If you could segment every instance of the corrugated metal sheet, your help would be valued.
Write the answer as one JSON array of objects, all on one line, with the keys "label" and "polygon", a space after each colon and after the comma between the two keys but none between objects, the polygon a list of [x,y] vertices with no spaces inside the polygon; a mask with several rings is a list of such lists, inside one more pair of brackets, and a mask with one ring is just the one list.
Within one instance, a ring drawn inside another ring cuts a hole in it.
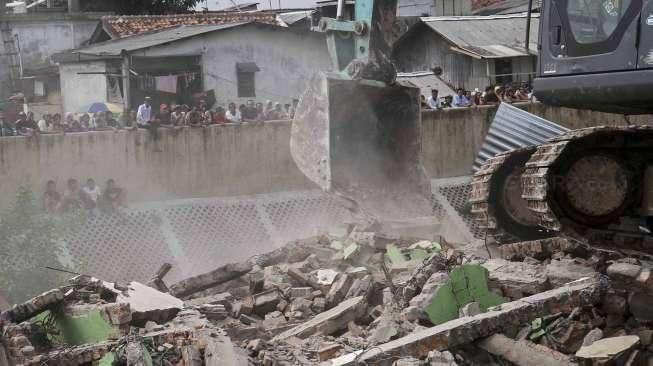
[{"label": "corrugated metal sheet", "polygon": [[569,129],[508,104],[502,102],[497,111],[494,119],[490,126],[487,136],[474,162],[473,169],[475,173],[486,160],[506,151],[541,144],[545,142],[549,139],[560,135],[570,130]]},{"label": "corrugated metal sheet", "polygon": [[304,20],[311,17],[313,12],[314,11],[301,11],[289,12],[281,13],[277,15],[282,22],[287,25],[291,25],[299,21]]},{"label": "corrugated metal sheet", "polygon": [[431,94],[431,89],[437,89],[441,97],[455,94],[454,90],[452,89],[444,82],[430,71],[426,71],[422,72],[397,73],[397,81],[407,81],[412,83],[421,90],[421,94],[428,98]]},{"label": "corrugated metal sheet", "polygon": [[[524,48],[524,43],[526,23],[526,14],[513,14],[512,15],[478,16],[436,17],[426,17],[420,19],[428,26],[458,48],[482,58],[491,58],[525,56],[529,55]],[[537,45],[539,25],[539,19],[536,13],[531,20],[529,50],[531,54],[537,54]]]},{"label": "corrugated metal sheet", "polygon": [[75,53],[80,53],[88,55],[109,56],[116,56],[121,54],[121,50],[132,51],[155,46],[182,39],[191,37],[214,31],[233,28],[250,22],[213,25],[184,25],[159,31],[151,32],[96,44],[73,51]]}]

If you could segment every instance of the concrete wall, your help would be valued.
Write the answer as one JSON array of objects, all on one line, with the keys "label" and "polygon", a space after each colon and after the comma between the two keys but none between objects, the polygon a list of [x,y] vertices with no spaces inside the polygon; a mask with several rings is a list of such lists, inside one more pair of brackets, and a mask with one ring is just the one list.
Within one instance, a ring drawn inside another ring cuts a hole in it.
[{"label": "concrete wall", "polygon": [[81,108],[91,103],[98,102],[107,102],[107,77],[102,74],[77,74],[80,72],[95,72],[100,73],[106,71],[106,63],[102,61],[66,64],[60,65],[59,71],[63,112],[81,112]]},{"label": "concrete wall", "polygon": [[[291,98],[298,97],[305,90],[308,80],[318,70],[328,70],[331,64],[326,47],[324,34],[255,25],[246,26],[213,32],[200,37],[196,37],[132,53],[135,56],[151,56],[155,57],[183,55],[202,55],[202,65],[205,90],[214,89],[218,103],[225,103],[232,101],[243,103],[250,99],[262,102],[268,99],[282,102],[290,102]],[[261,70],[255,74],[256,97],[254,98],[238,98],[237,89],[236,62],[255,62]]]},{"label": "concrete wall", "polygon": [[298,170],[291,158],[289,150],[290,123],[286,122],[270,122],[263,125],[232,125],[162,131],[162,138],[156,142],[151,139],[147,131],[112,131],[49,135],[42,135],[38,138],[16,137],[0,139],[0,207],[5,206],[14,196],[18,184],[29,184],[40,193],[48,179],[55,179],[61,192],[68,178],[78,178],[81,182],[92,176],[102,187],[107,179],[114,178],[118,184],[127,188],[129,201],[148,201],[181,198],[242,195],[314,188]]},{"label": "concrete wall", "polygon": [[[179,130],[162,130],[162,139],[154,143],[146,131],[112,131],[41,136],[32,138],[22,137],[0,138],[0,207],[5,207],[12,199],[19,184],[30,184],[39,192],[48,179],[56,180],[61,190],[68,178],[73,177],[84,180],[91,176],[101,183],[112,177],[129,191],[129,200],[133,202],[181,198],[244,195],[315,188],[296,167],[289,153],[290,121],[264,123],[260,125],[229,125],[204,128],[186,128]],[[431,178],[438,178],[468,175],[494,114],[495,107],[456,109],[435,112],[427,111],[423,113],[423,162]],[[652,116],[631,117],[629,122],[622,116],[602,113],[550,107],[537,104],[520,106],[534,113],[572,128],[600,125],[644,124],[653,122]]]},{"label": "concrete wall", "polygon": [[[439,178],[469,175],[476,155],[480,148],[494,116],[496,108],[488,106],[474,108],[449,109],[442,111],[424,111],[422,115],[423,128],[422,133],[423,162],[428,173],[433,178]],[[628,118],[620,115],[574,109],[553,107],[540,104],[523,104],[517,106],[537,115],[572,129],[601,125],[653,124],[653,116],[632,116]]]}]

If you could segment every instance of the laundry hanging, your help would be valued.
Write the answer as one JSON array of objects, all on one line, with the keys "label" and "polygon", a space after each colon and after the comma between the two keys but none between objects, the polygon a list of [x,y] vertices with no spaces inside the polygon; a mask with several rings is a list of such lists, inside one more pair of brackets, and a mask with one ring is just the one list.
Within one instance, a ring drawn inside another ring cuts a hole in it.
[{"label": "laundry hanging", "polygon": [[173,94],[177,92],[177,83],[178,75],[169,75],[167,76],[159,76],[155,77],[155,89],[158,91],[168,92]]}]

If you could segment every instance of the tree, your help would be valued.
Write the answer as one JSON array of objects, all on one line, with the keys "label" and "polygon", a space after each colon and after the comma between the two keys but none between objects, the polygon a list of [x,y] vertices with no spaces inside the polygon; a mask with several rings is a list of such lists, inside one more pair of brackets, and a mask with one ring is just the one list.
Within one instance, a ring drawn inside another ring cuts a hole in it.
[{"label": "tree", "polygon": [[8,210],[0,214],[0,287],[11,302],[15,303],[24,301],[38,294],[60,285],[69,276],[46,269],[45,265],[60,268],[64,267],[58,258],[62,252],[61,239],[67,230],[72,230],[81,217],[78,213],[59,217],[55,217],[45,214],[29,188],[21,187],[18,191],[16,199]]},{"label": "tree", "polygon": [[189,11],[201,0],[116,0],[116,12],[119,14],[173,14],[184,13]]}]

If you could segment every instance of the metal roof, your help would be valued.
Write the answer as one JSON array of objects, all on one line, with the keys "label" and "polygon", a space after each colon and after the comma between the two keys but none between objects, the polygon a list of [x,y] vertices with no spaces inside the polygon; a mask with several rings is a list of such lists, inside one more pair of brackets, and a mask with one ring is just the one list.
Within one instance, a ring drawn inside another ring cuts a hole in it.
[{"label": "metal roof", "polygon": [[515,149],[542,144],[551,138],[561,135],[569,130],[564,127],[506,103],[501,103],[490,126],[484,142],[474,162],[473,168],[473,172],[477,171],[485,161],[499,154]]},{"label": "metal roof", "polygon": [[73,53],[79,53],[87,55],[108,56],[120,56],[122,49],[128,52],[151,47],[219,30],[234,28],[249,23],[249,22],[236,23],[212,25],[184,25],[166,29],[159,31],[150,32],[137,35],[95,44],[79,49],[73,51]]},{"label": "metal roof", "polygon": [[307,10],[303,11],[297,11],[280,13],[276,16],[286,25],[291,25],[301,20],[311,17],[314,11]]},{"label": "metal roof", "polygon": [[416,85],[420,90],[422,95],[428,98],[431,94],[431,89],[437,89],[440,97],[442,97],[455,94],[454,90],[450,88],[447,84],[430,71],[425,71],[421,72],[413,72],[397,73],[397,81],[408,81]]},{"label": "metal roof", "polygon": [[[524,42],[526,22],[526,14],[513,14],[509,15],[473,16],[424,17],[420,19],[430,28],[442,36],[449,42],[453,44],[452,50],[478,58],[499,58],[523,56],[528,56],[529,54],[524,47]],[[537,47],[539,23],[539,18],[537,14],[533,14],[531,22],[529,47],[530,55],[537,54]]]}]

